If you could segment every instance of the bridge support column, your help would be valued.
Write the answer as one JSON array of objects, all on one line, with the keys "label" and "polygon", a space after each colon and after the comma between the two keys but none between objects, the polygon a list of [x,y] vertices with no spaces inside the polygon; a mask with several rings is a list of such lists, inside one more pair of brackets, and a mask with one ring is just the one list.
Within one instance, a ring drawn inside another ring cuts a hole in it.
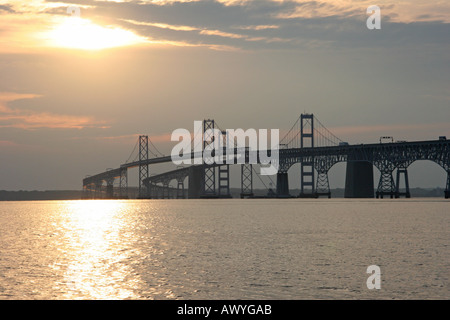
[{"label": "bridge support column", "polygon": [[302,162],[301,165],[301,191],[298,197],[303,198],[308,198],[315,197],[317,196],[315,190],[315,179],[314,177],[315,175],[313,162]]},{"label": "bridge support column", "polygon": [[183,199],[185,198],[184,185],[184,176],[183,178],[177,179],[177,193],[176,198],[179,199]]},{"label": "bridge support column", "polygon": [[94,198],[96,199],[100,199],[103,198],[102,195],[102,189],[103,181],[99,180],[101,181],[96,181],[95,184]]},{"label": "bridge support column", "polygon": [[288,173],[286,172],[278,172],[277,175],[277,188],[276,193],[277,197],[290,197],[289,190]]},{"label": "bridge support column", "polygon": [[376,193],[376,198],[383,198],[384,195],[389,195],[393,199],[396,193],[396,188],[392,173],[395,168],[392,162],[386,160],[382,160],[376,164],[380,172],[380,178],[378,186]]},{"label": "bridge support column", "polygon": [[249,197],[253,197],[253,171],[252,164],[248,164],[246,163],[241,165],[241,190],[240,197],[242,198]]},{"label": "bridge support column", "polygon": [[215,178],[215,174],[216,168],[213,166],[209,166],[205,165],[204,167],[203,178],[203,183],[202,198],[213,198],[217,197],[216,190]]},{"label": "bridge support column", "polygon": [[188,187],[188,198],[191,199],[199,199],[202,193],[203,177],[203,170],[204,170],[202,166],[192,166],[189,168]]},{"label": "bridge support column", "polygon": [[162,197],[164,199],[170,199],[170,189],[169,185],[170,181],[165,181],[163,182]]},{"label": "bridge support column", "polygon": [[345,192],[344,198],[374,198],[374,187],[373,168],[373,164],[369,162],[365,161],[347,161],[346,171]]},{"label": "bridge support column", "polygon": [[323,171],[325,172],[318,172],[316,188],[316,193],[317,197],[322,196],[326,196],[331,199],[331,193],[329,183],[328,175],[328,171]]},{"label": "bridge support column", "polygon": [[147,191],[147,195],[149,199],[153,198],[154,192],[153,184],[150,182],[146,180],[144,182],[145,187]]},{"label": "bridge support column", "polygon": [[316,190],[315,194],[317,197],[324,196],[331,198],[331,194],[329,182],[328,173],[330,169],[334,164],[333,160],[329,157],[325,157],[321,156],[315,158],[315,168],[318,174],[316,184]]},{"label": "bridge support column", "polygon": [[383,199],[384,195],[389,195],[391,199],[394,198],[395,192],[395,183],[392,174],[392,172],[383,172],[385,173],[381,173],[380,179],[377,191],[376,192],[376,198],[380,198]]},{"label": "bridge support column", "polygon": [[84,185],[83,188],[83,199],[92,199],[93,197],[92,189],[92,185],[90,184],[86,185]]},{"label": "bridge support column", "polygon": [[113,199],[114,197],[114,178],[109,178],[108,180],[107,178],[106,194],[106,198],[109,199]]},{"label": "bridge support column", "polygon": [[158,199],[162,198],[160,196],[160,187],[158,185],[154,184],[152,184],[151,187],[151,193],[152,191],[151,195],[152,199]]},{"label": "bridge support column", "polygon": [[128,199],[128,181],[127,168],[121,168],[120,173],[119,193],[119,197],[123,199]]},{"label": "bridge support column", "polygon": [[[411,198],[409,187],[409,183],[408,176],[407,167],[405,166],[400,166],[397,168],[396,181],[396,190],[395,197],[398,198],[401,196],[405,196],[407,198]],[[403,174],[405,182],[405,192],[400,192],[400,185],[401,175]]]},{"label": "bridge support column", "polygon": [[445,194],[445,199],[449,199],[450,197],[450,170],[448,170],[447,173],[447,180]]},{"label": "bridge support column", "polygon": [[152,199],[157,199],[158,197],[158,189],[156,185],[152,183],[151,183],[147,186],[149,189],[148,188],[149,192],[149,198]]}]

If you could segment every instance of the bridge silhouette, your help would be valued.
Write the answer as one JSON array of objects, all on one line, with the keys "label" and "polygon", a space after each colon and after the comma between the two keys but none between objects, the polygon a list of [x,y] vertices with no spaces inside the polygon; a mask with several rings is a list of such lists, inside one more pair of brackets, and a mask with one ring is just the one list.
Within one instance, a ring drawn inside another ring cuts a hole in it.
[{"label": "bridge silhouette", "polygon": [[[301,114],[289,130],[281,139],[277,149],[257,150],[249,148],[239,148],[225,149],[225,139],[236,139],[226,135],[227,131],[220,128],[216,121],[209,119],[203,121],[202,144],[200,152],[196,152],[198,145],[193,148],[190,153],[182,155],[193,160],[203,158],[205,149],[215,140],[210,136],[206,137],[212,130],[217,129],[223,134],[220,144],[224,154],[233,160],[209,164],[195,164],[155,175],[150,175],[153,165],[172,162],[172,157],[161,154],[151,141],[147,135],[140,135],[132,154],[137,150],[135,159],[130,162],[131,156],[125,163],[114,169],[110,169],[83,179],[84,197],[88,199],[109,198],[128,198],[128,170],[138,168],[139,175],[138,198],[146,199],[157,198],[231,198],[230,187],[230,166],[236,165],[241,167],[241,198],[254,198],[253,185],[254,177],[258,175],[253,165],[264,165],[259,156],[263,150],[267,155],[277,151],[278,158],[275,190],[269,189],[266,197],[288,198],[293,197],[308,198],[331,197],[328,172],[336,163],[347,162],[345,193],[346,198],[382,198],[386,196],[391,198],[410,197],[408,174],[408,167],[414,162],[420,160],[430,160],[442,167],[447,174],[446,187],[444,195],[447,200],[450,196],[450,141],[441,136],[438,140],[409,142],[403,141],[395,141],[389,137],[381,137],[379,143],[369,144],[349,144],[343,141],[326,128],[313,114]],[[300,164],[299,195],[290,195],[288,170],[295,164]],[[377,189],[374,189],[373,172],[374,167],[379,170],[380,176]],[[169,186],[172,181],[177,181],[177,188]],[[400,185],[403,177],[405,188],[401,190]],[[114,189],[114,183],[118,179],[119,187]],[[257,158],[257,163],[249,161]],[[185,183],[188,178],[187,193]],[[149,157],[150,152],[154,157]]]}]

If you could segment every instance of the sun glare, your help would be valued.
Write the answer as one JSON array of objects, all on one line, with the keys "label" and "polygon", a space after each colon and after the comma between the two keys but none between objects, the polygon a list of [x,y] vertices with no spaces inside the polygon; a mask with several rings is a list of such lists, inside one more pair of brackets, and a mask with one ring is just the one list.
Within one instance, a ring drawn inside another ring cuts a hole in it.
[{"label": "sun glare", "polygon": [[76,17],[69,17],[66,18],[45,36],[49,40],[49,45],[58,47],[88,50],[97,50],[132,45],[144,42],[143,38],[138,36],[132,32],[118,28],[103,27],[93,23],[89,20]]}]

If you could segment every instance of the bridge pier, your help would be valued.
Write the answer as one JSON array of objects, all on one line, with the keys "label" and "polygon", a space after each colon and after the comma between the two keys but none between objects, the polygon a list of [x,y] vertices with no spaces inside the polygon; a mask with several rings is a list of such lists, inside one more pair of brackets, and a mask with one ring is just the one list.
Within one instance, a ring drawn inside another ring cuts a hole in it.
[{"label": "bridge pier", "polygon": [[347,161],[346,171],[345,192],[344,198],[374,198],[374,186],[373,171],[373,167],[372,163],[365,161]]},{"label": "bridge pier", "polygon": [[203,177],[203,170],[204,170],[202,166],[192,166],[189,168],[188,183],[188,198],[191,199],[199,199],[202,193]]},{"label": "bridge pier", "polygon": [[162,199],[168,199],[170,198],[170,194],[169,183],[171,181],[164,181],[163,184],[162,195]]},{"label": "bridge pier", "polygon": [[177,179],[177,193],[176,198],[179,199],[183,199],[185,198],[184,185],[184,176],[183,178]]},{"label": "bridge pier", "polygon": [[[396,181],[396,189],[395,198],[399,198],[400,196],[404,196],[407,198],[411,198],[411,196],[409,186],[408,174],[406,165],[402,165],[397,168]],[[400,192],[400,176],[403,174],[405,182],[405,192]]]},{"label": "bridge pier", "polygon": [[121,168],[120,170],[120,174],[119,193],[119,197],[123,199],[128,199],[128,177],[127,172],[128,172],[127,168]]},{"label": "bridge pier", "polygon": [[99,180],[101,181],[96,181],[95,184],[94,198],[96,199],[100,199],[103,198],[102,195],[102,189],[103,181]]},{"label": "bridge pier", "polygon": [[336,159],[332,157],[321,156],[315,158],[315,168],[317,172],[317,177],[315,194],[317,197],[324,196],[331,198],[331,193],[330,189],[328,173],[331,167],[336,163]]},{"label": "bridge pier", "polygon": [[392,173],[394,172],[395,166],[393,162],[388,160],[388,154],[381,153],[377,155],[381,158],[374,161],[374,165],[379,169],[380,173],[380,178],[378,186],[376,193],[376,198],[382,198],[386,195],[390,196],[391,200],[396,194],[396,188]]},{"label": "bridge pier", "polygon": [[331,193],[329,184],[328,171],[324,171],[326,172],[318,172],[316,188],[316,192],[315,193],[318,197],[322,196],[326,196],[331,199]]},{"label": "bridge pier", "polygon": [[152,184],[151,187],[152,192],[151,197],[153,199],[161,199],[162,197],[161,191],[161,187],[155,184]]},{"label": "bridge pier", "polygon": [[107,178],[106,194],[106,198],[109,199],[113,199],[114,197],[114,178],[109,178],[108,180]]},{"label": "bridge pier", "polygon": [[159,186],[155,184],[153,187],[154,193],[153,197],[151,198],[157,199],[161,199],[162,197],[162,188]]},{"label": "bridge pier", "polygon": [[386,195],[390,196],[391,200],[396,194],[395,188],[396,189],[394,180],[392,174],[392,172],[384,172],[380,174],[380,179],[377,191],[376,192],[376,196],[377,200],[379,198],[384,199],[382,198]]},{"label": "bridge pier", "polygon": [[83,185],[83,199],[92,199],[93,197],[92,191],[91,187],[92,188],[91,184],[86,184],[88,185]]},{"label": "bridge pier", "polygon": [[288,173],[286,172],[278,172],[277,175],[277,180],[276,193],[277,197],[282,197],[280,198],[286,197],[290,197],[289,190]]}]

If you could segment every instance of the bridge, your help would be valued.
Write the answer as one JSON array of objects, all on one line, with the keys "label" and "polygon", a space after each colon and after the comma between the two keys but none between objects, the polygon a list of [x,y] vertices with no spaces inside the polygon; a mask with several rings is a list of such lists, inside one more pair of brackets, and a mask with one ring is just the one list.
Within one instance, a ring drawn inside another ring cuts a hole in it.
[{"label": "bridge", "polygon": [[[289,131],[280,139],[278,148],[260,150],[249,148],[228,148],[225,141],[237,137],[227,135],[227,131],[220,128],[216,121],[210,119],[202,121],[203,127],[200,150],[195,146],[190,153],[181,155],[186,159],[204,159],[206,149],[215,142],[210,133],[218,130],[223,136],[219,137],[219,145],[227,159],[213,163],[194,164],[152,176],[150,168],[158,164],[172,162],[172,157],[161,154],[146,135],[141,135],[135,145],[136,157],[114,169],[83,178],[83,187],[85,198],[127,198],[129,194],[128,177],[128,170],[138,168],[138,198],[146,199],[157,198],[230,198],[230,165],[240,166],[241,185],[240,198],[254,198],[253,185],[254,177],[259,177],[253,165],[266,165],[259,155],[277,153],[276,189],[268,192],[267,197],[287,198],[294,197],[306,198],[331,197],[328,172],[336,163],[347,162],[345,198],[382,198],[386,196],[391,198],[410,197],[408,174],[408,167],[414,162],[420,160],[430,160],[442,167],[448,176],[444,195],[447,200],[450,196],[450,141],[444,137],[429,141],[395,141],[389,137],[381,137],[379,143],[350,145],[333,134],[312,114],[301,114]],[[290,195],[288,170],[295,164],[300,164],[299,195]],[[380,176],[377,189],[374,189],[373,172],[374,167],[379,170]],[[403,178],[405,189],[399,189]],[[114,181],[120,182],[118,188],[114,188]],[[171,187],[171,181],[176,181],[177,187]],[[188,187],[184,185],[188,178]],[[154,150],[149,148],[149,141]],[[256,162],[249,161],[256,158]]]}]

